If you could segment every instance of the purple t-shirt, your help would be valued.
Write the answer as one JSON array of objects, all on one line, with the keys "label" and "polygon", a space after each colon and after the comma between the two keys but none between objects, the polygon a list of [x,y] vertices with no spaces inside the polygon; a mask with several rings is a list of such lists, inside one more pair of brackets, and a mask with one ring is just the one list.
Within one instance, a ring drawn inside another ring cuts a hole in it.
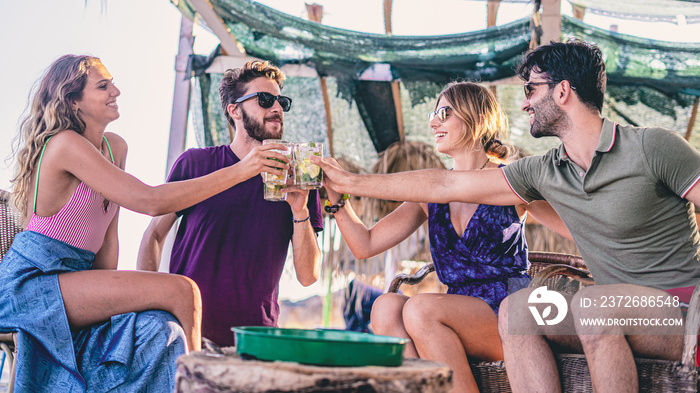
[{"label": "purple t-shirt", "polygon": [[[288,203],[265,201],[263,197],[263,185],[261,176],[255,176],[215,196],[177,213],[181,219],[173,247],[170,264],[170,272],[184,275],[194,280],[200,288],[203,304],[202,335],[220,345],[233,346],[233,336],[230,328],[236,326],[276,326],[279,312],[278,297],[279,282],[285,262],[294,227],[291,209]],[[240,159],[234,154],[228,145],[187,150],[176,160],[169,177],[169,182],[195,178],[238,163]],[[319,194],[314,190],[309,193],[308,208],[311,216],[310,223],[318,233],[323,227]]]}]

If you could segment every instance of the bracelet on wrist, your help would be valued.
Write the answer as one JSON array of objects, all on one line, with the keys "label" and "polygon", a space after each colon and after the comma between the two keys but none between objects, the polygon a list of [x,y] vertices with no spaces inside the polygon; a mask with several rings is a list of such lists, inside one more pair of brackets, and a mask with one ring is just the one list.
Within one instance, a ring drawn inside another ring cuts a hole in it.
[{"label": "bracelet on wrist", "polygon": [[301,223],[309,220],[310,219],[310,215],[305,218],[300,220],[297,220],[293,218],[293,223]]},{"label": "bracelet on wrist", "polygon": [[324,205],[324,209],[326,213],[333,214],[337,213],[345,204],[346,200],[350,198],[349,194],[343,194],[341,198],[338,202],[337,204],[332,205],[329,200],[326,200]]}]

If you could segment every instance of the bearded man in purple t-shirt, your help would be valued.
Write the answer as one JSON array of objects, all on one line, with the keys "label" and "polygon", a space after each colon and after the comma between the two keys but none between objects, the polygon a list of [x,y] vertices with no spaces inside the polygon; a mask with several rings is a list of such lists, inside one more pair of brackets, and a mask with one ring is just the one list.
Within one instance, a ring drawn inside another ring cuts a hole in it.
[{"label": "bearded man in purple t-shirt", "polygon": [[220,345],[233,346],[233,335],[229,328],[236,326],[276,326],[279,312],[278,298],[279,284],[291,239],[296,279],[306,287],[318,279],[321,257],[315,234],[324,228],[318,191],[290,190],[284,203],[263,200],[262,168],[251,170],[253,158],[275,145],[262,145],[263,139],[282,139],[284,113],[291,108],[291,99],[280,95],[285,77],[279,68],[262,61],[250,61],[240,68],[227,70],[219,87],[222,106],[228,120],[237,133],[230,145],[191,149],[183,153],[173,165],[168,181],[172,182],[202,176],[224,167],[233,166],[241,168],[241,181],[233,187],[185,210],[154,218],[145,232],[140,246],[137,269],[157,271],[165,238],[177,218],[181,217],[171,256],[169,271],[189,277],[199,285],[202,297],[202,335]]}]

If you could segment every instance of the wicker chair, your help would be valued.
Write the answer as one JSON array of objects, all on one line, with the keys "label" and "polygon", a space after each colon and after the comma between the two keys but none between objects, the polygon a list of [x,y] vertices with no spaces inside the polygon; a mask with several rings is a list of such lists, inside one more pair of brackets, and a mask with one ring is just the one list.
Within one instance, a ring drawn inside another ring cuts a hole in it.
[{"label": "wicker chair", "polygon": [[[17,225],[18,213],[12,209],[9,200],[9,192],[0,189],[0,259],[3,258],[12,243],[14,236],[23,229]],[[12,393],[14,389],[14,382],[16,370],[16,332],[2,332],[0,335],[0,348],[5,353],[8,366],[10,367],[10,377],[8,385],[7,393]]]},{"label": "wicker chair", "polygon": [[[700,293],[699,282],[692,296],[686,320],[684,348],[681,361],[671,361],[636,358],[639,381],[640,392],[660,393],[671,392],[697,392],[698,375],[696,367],[696,354],[700,321]],[[546,285],[550,288],[572,292],[578,290],[581,285],[591,285],[593,281],[581,257],[571,255],[545,252],[529,252],[531,267],[527,272],[534,278],[529,286],[534,288]],[[563,393],[581,393],[593,391],[588,366],[584,355],[576,354],[556,354]],[[481,392],[511,392],[503,360],[493,362],[476,362],[471,364],[471,368]],[[418,283],[434,269],[432,263],[425,266],[414,275],[400,274],[395,277],[390,285],[389,292],[396,292],[403,283],[413,285]]]}]

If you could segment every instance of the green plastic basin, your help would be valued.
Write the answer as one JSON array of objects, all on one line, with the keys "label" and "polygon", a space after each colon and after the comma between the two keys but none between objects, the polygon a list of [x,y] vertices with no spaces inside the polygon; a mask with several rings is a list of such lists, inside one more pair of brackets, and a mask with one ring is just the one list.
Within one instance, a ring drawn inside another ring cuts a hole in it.
[{"label": "green plastic basin", "polygon": [[290,329],[266,327],[235,327],[231,329],[235,334],[236,350],[240,356],[264,360],[299,362],[297,363],[330,366],[398,366],[402,365],[404,344],[409,340],[401,338],[338,330],[306,329]]}]

